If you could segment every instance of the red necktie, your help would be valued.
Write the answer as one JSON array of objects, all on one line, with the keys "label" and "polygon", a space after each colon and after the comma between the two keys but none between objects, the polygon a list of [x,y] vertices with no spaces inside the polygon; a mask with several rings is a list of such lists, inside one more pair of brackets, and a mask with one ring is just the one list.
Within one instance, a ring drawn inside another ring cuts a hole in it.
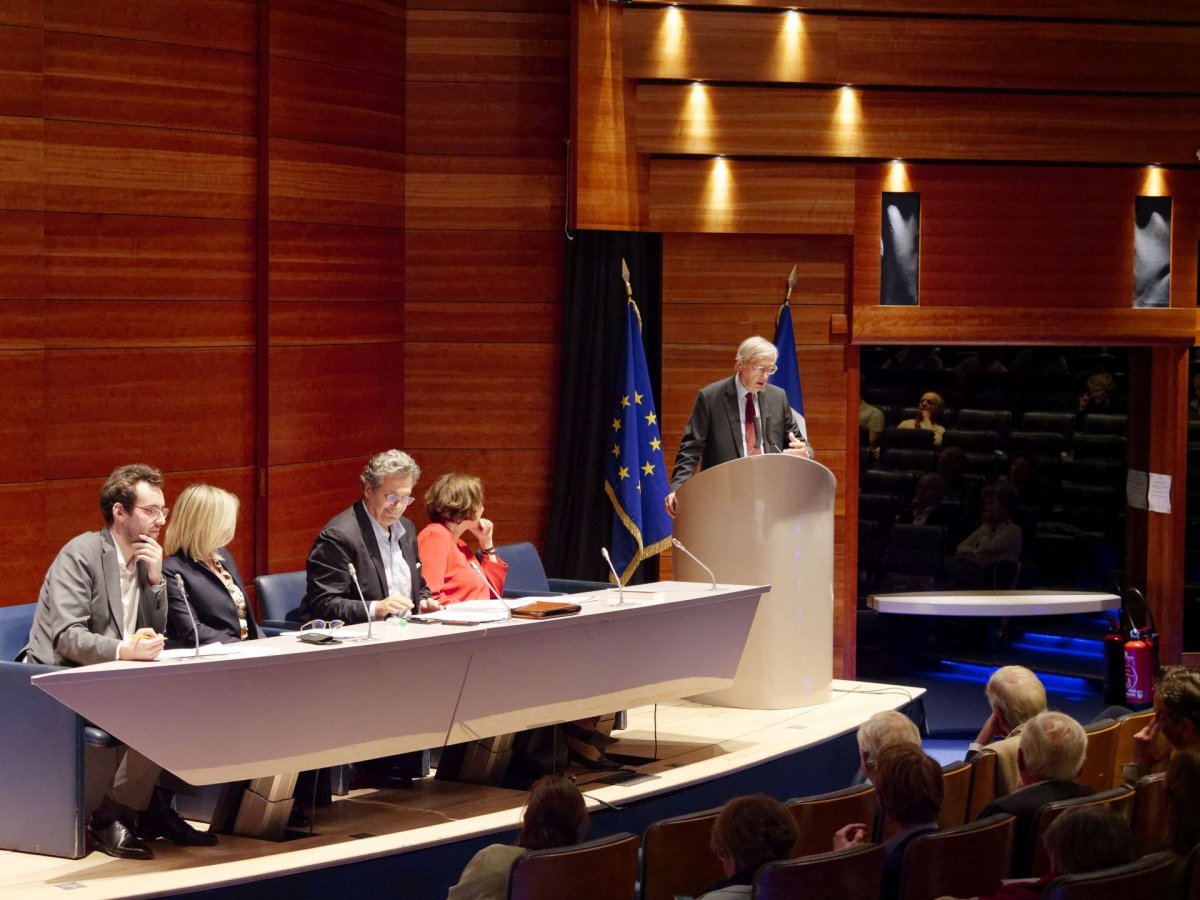
[{"label": "red necktie", "polygon": [[761,455],[761,448],[757,446],[757,437],[755,425],[755,411],[753,394],[748,394],[745,415],[745,428],[747,455],[752,456],[757,455]]}]

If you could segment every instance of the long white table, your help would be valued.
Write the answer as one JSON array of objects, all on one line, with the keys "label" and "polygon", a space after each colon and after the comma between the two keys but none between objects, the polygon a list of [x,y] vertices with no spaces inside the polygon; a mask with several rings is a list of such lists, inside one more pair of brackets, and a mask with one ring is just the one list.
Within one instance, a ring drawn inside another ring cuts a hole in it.
[{"label": "long white table", "polygon": [[1121,598],[1113,593],[1061,590],[978,590],[974,591],[930,591],[870,595],[867,602],[870,607],[882,613],[934,616],[1029,616],[1058,615],[1110,611],[1120,608]]},{"label": "long white table", "polygon": [[[199,785],[262,778],[276,779],[267,794],[271,803],[290,798],[290,782],[276,776],[296,772],[506,733],[723,688],[733,680],[760,598],[768,587],[663,582],[650,586],[656,598],[614,607],[610,591],[570,596],[584,608],[578,615],[546,620],[514,620],[470,627],[439,625],[374,626],[375,640],[318,646],[301,643],[294,634],[247,643],[236,655],[94,665],[37,676],[33,682],[70,708],[188,782]],[[344,629],[347,636],[366,633],[363,625]]]}]

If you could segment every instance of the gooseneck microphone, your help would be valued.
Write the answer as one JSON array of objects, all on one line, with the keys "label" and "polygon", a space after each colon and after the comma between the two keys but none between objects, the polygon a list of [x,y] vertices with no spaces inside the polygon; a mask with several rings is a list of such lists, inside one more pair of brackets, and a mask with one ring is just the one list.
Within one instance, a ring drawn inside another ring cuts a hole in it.
[{"label": "gooseneck microphone", "polygon": [[364,609],[366,615],[367,629],[366,640],[373,640],[373,625],[370,613],[370,608],[364,596],[356,574],[356,569],[353,563],[347,563],[347,569],[353,581]]},{"label": "gooseneck microphone", "polygon": [[710,590],[717,590],[717,584],[712,570],[690,551],[677,539],[672,536],[672,542],[673,546],[679,549],[700,566],[709,575],[711,582]]},{"label": "gooseneck microphone", "polygon": [[512,619],[512,608],[495,589],[484,573],[476,560],[473,558],[468,561],[469,567],[479,576],[486,586],[490,594],[503,605],[506,611],[506,620]]},{"label": "gooseneck microphone", "polygon": [[623,585],[616,571],[606,547],[601,547],[601,554],[608,566],[618,587],[619,595],[618,604],[624,604]]},{"label": "gooseneck microphone", "polygon": [[180,593],[193,628],[194,644],[194,658],[199,658],[200,654],[200,644],[197,624],[191,608],[184,582],[181,574],[176,573],[174,577],[175,583]]}]

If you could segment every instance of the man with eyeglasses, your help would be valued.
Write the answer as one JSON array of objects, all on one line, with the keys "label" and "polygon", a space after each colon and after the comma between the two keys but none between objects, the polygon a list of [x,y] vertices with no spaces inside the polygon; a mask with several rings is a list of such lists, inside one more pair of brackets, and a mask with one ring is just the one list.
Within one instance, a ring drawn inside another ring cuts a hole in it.
[{"label": "man with eyeglasses", "polygon": [[742,457],[771,452],[812,458],[812,453],[802,426],[794,417],[785,391],[767,382],[776,369],[777,351],[774,345],[761,336],[753,336],[744,340],[737,350],[734,376],[709,384],[699,391],[690,417],[682,437],[665,503],[667,513],[673,517],[678,513],[676,491],[697,472],[698,465],[707,468]]},{"label": "man with eyeglasses", "polygon": [[1131,762],[1123,764],[1122,779],[1124,784],[1132,786],[1141,778],[1166,762],[1174,750],[1200,750],[1200,671],[1179,665],[1164,667],[1159,673],[1154,688],[1153,710],[1154,716],[1151,723],[1137,733],[1134,738]]},{"label": "man with eyeglasses", "polygon": [[[77,536],[64,546],[52,564],[42,586],[28,645],[23,652],[26,663],[78,667],[117,660],[152,661],[162,652],[168,610],[166,586],[162,571],[163,552],[157,538],[170,512],[164,505],[162,473],[149,465],[135,464],[117,468],[103,485],[99,500],[106,528]],[[195,830],[170,807],[172,792],[157,786],[162,769],[131,748],[122,747],[117,768],[101,805],[91,815],[88,832],[97,848],[116,858],[150,859],[154,854],[144,842],[161,836],[182,845],[213,845],[217,835]]]}]

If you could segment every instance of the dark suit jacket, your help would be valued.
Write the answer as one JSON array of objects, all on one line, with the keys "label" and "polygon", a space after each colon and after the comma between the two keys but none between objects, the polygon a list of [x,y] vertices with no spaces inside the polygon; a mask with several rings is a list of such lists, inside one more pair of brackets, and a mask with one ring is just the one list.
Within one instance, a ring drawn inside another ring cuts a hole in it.
[{"label": "dark suit jacket", "polygon": [[1093,788],[1071,782],[1043,782],[1019,789],[988,804],[982,811],[979,818],[983,818],[1000,813],[1014,815],[1016,819],[1014,842],[1012,877],[1029,877],[1032,867],[1035,848],[1035,837],[1036,819],[1041,807],[1052,802],[1094,794]]},{"label": "dark suit jacket", "polygon": [[[347,568],[348,563],[354,563],[363,596],[369,604],[388,595],[384,564],[368,513],[361,501],[331,519],[315,540],[306,563],[307,588],[298,613],[303,621],[318,619],[340,619],[348,623],[366,622],[366,615]],[[412,523],[402,519],[405,529],[398,543],[410,570],[415,604],[433,595],[422,577]]]},{"label": "dark suit jacket", "polygon": [[[178,552],[164,559],[163,570],[168,582],[168,620],[167,624],[168,646],[191,648],[195,643],[192,622],[175,581],[176,574],[181,575],[195,618],[200,644],[238,642],[241,638],[236,608],[232,598],[219,578],[207,567]],[[226,569],[246,597],[245,585],[236,564],[226,549],[217,550]],[[261,636],[254,618],[252,609],[247,609],[248,640]]]},{"label": "dark suit jacket", "polygon": [[[119,644],[123,637],[119,563],[114,539],[107,529],[78,535],[63,547],[48,571],[40,593],[25,658],[27,662],[63,666],[85,665],[116,660]],[[138,575],[140,599],[136,628],[150,627],[161,633],[165,627],[167,611],[165,587],[149,585],[144,567],[139,566]]]},{"label": "dark suit jacket", "polygon": [[[690,417],[682,437],[671,480],[670,491],[675,492],[696,473],[698,464],[706,469],[741,457],[744,409],[739,409],[735,375],[706,386],[699,391]],[[767,384],[760,394],[763,422],[764,452],[781,452],[789,447],[788,433],[803,437],[796,426],[786,394],[781,388]]]}]

